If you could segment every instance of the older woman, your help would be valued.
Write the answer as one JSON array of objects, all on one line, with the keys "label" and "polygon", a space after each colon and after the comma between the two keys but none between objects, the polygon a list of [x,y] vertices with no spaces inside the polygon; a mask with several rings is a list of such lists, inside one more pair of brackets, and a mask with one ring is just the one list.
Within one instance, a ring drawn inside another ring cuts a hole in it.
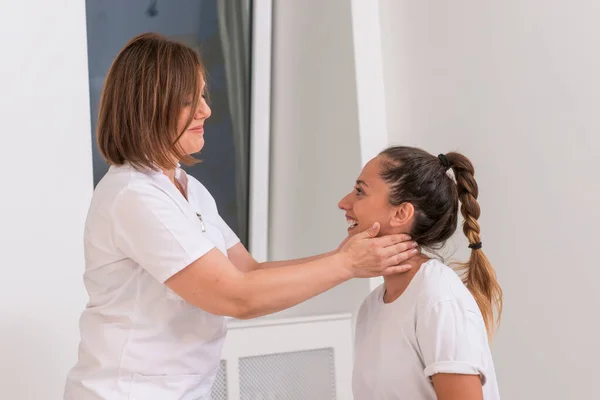
[{"label": "older woman", "polygon": [[406,235],[390,235],[379,238],[377,225],[355,236],[330,253],[306,259],[271,263],[256,263],[219,214],[214,199],[202,184],[179,168],[180,163],[194,163],[192,156],[204,147],[204,123],[212,113],[205,99],[204,71],[199,56],[190,48],[155,34],[143,34],[131,40],[119,53],[110,69],[101,98],[97,136],[100,150],[111,167],[94,192],[86,222],[84,239],[86,262],[84,281],[90,300],[81,317],[79,359],[67,378],[65,399],[89,400],[94,399],[204,399],[209,397],[218,366],[226,329],[224,317],[251,318],[282,310],[295,305],[354,277],[367,277],[404,271],[411,268],[403,262],[416,253],[416,244]]}]

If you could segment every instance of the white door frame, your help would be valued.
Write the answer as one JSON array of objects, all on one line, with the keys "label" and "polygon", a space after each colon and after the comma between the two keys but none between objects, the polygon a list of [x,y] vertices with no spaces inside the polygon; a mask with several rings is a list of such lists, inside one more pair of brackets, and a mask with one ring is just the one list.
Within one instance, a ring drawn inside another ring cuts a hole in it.
[{"label": "white door frame", "polygon": [[271,86],[271,54],[272,32],[272,0],[253,0],[252,38],[251,115],[250,152],[249,235],[249,251],[258,262],[267,261],[268,255],[269,225],[269,184],[270,150]]},{"label": "white door frame", "polygon": [[[351,0],[352,26],[354,51],[359,131],[359,135],[361,154],[361,165],[363,166],[389,144],[387,124],[382,45],[380,19],[379,0]],[[371,291],[382,283],[383,279],[379,277],[368,280]]]}]

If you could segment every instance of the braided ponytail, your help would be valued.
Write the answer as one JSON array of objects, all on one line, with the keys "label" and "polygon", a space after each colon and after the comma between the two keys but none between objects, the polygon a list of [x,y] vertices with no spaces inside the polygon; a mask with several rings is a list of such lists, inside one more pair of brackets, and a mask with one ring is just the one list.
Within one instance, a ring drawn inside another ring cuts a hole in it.
[{"label": "braided ponytail", "polygon": [[499,323],[503,305],[502,290],[497,280],[495,272],[481,248],[480,227],[478,221],[480,214],[480,207],[477,201],[478,195],[478,186],[474,176],[474,168],[471,162],[464,156],[458,153],[448,153],[446,156],[450,164],[455,176],[461,208],[460,209],[464,219],[463,231],[469,241],[469,246],[472,250],[469,260],[465,263],[459,264],[457,269],[463,272],[462,280],[477,302],[483,317],[489,337],[491,338]]}]

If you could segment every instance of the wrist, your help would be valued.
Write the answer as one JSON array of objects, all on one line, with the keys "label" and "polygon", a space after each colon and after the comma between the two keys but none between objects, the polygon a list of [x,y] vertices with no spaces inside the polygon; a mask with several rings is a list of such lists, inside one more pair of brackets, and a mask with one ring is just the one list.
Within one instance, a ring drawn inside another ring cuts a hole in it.
[{"label": "wrist", "polygon": [[344,252],[337,250],[336,249],[331,256],[334,261],[334,265],[338,267],[345,278],[348,280],[356,277],[355,273],[355,269],[353,267],[352,261],[348,255]]}]

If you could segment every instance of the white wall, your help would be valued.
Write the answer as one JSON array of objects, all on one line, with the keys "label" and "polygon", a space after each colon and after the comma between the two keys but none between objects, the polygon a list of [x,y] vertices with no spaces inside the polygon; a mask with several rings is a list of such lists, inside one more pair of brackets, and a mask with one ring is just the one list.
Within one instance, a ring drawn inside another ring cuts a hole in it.
[{"label": "white wall", "polygon": [[[270,218],[270,259],[286,259],[306,256],[335,249],[346,235],[347,226],[343,212],[337,209],[337,202],[350,190],[361,169],[350,1],[345,0],[323,1],[319,0],[287,1],[276,0],[273,6],[273,34],[271,155]],[[283,312],[277,316],[299,316],[352,311],[358,307],[368,289],[368,280],[356,280],[347,283],[290,310]]]},{"label": "white wall", "polygon": [[49,399],[61,399],[66,373],[76,360],[78,337],[78,318],[86,299],[81,279],[83,268],[82,233],[85,215],[92,191],[91,148],[84,2],[31,0],[12,1],[0,0],[0,47],[3,51],[0,66],[0,129],[2,140],[0,163],[3,190],[0,199],[0,245],[2,280],[0,296],[0,398],[14,400]]},{"label": "white wall", "polygon": [[[501,329],[494,344],[494,354],[502,397],[513,400],[557,400],[598,398],[596,383],[600,353],[599,329],[600,277],[596,252],[600,219],[600,118],[600,51],[600,6],[596,0],[551,1],[515,0],[501,2],[459,1],[447,2],[432,1],[380,0],[384,46],[388,128],[393,142],[421,146],[434,153],[458,150],[470,157],[476,166],[480,188],[481,220],[484,248],[496,268],[505,296],[505,311]],[[466,256],[466,242],[460,238],[458,256]]]}]

